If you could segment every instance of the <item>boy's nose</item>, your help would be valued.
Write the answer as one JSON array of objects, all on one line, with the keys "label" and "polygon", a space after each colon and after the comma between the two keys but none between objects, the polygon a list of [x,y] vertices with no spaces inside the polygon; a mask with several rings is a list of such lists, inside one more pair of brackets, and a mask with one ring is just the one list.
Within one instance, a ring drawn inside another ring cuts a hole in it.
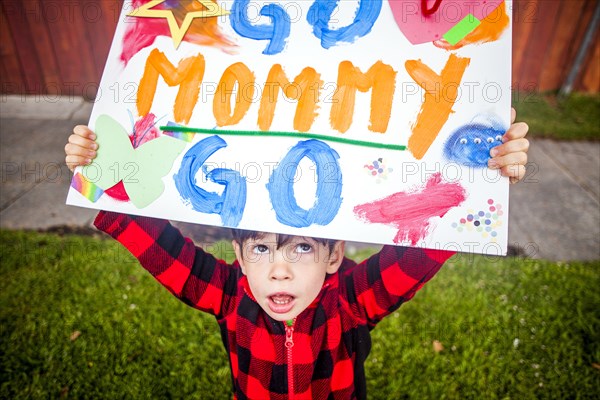
[{"label": "boy's nose", "polygon": [[281,255],[277,255],[274,260],[271,267],[270,279],[275,280],[281,280],[292,279],[293,275],[288,261],[283,257]]}]

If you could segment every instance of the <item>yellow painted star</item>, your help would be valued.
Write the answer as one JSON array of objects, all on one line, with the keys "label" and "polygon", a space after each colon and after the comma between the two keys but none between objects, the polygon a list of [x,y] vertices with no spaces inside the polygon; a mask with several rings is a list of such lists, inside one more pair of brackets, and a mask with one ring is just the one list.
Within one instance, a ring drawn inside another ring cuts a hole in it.
[{"label": "yellow painted star", "polygon": [[152,0],[129,13],[128,16],[134,17],[157,18],[163,18],[167,19],[174,45],[177,50],[180,44],[195,18],[205,18],[216,17],[230,14],[230,12],[223,9],[218,5],[209,0],[195,0],[203,5],[206,9],[201,11],[188,12],[185,17],[180,27],[175,17],[171,10],[151,9],[167,0]]}]

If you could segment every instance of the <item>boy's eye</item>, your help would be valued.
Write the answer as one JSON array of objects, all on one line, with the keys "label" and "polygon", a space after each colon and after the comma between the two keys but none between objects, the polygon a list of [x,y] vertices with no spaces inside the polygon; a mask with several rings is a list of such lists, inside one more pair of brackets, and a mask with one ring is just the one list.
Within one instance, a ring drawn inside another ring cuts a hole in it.
[{"label": "boy's eye", "polygon": [[269,252],[268,246],[260,244],[259,245],[255,245],[252,249],[254,254],[264,254]]},{"label": "boy's eye", "polygon": [[310,244],[306,243],[301,243],[296,246],[296,252],[299,253],[307,253],[311,251],[312,250],[312,246]]}]

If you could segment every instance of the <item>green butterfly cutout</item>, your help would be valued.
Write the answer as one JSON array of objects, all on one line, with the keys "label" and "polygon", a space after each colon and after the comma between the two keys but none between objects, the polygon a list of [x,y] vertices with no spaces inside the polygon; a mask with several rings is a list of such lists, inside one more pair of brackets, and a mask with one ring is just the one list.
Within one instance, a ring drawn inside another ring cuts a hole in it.
[{"label": "green butterfly cutout", "polygon": [[92,164],[83,168],[82,174],[88,180],[105,190],[122,181],[126,191],[132,203],[138,208],[144,208],[160,197],[164,191],[165,187],[162,178],[169,173],[175,160],[184,149],[187,143],[168,136],[163,136],[149,141],[134,149],[126,131],[117,121],[107,115],[100,115],[96,121],[95,130],[99,147],[98,153]]}]

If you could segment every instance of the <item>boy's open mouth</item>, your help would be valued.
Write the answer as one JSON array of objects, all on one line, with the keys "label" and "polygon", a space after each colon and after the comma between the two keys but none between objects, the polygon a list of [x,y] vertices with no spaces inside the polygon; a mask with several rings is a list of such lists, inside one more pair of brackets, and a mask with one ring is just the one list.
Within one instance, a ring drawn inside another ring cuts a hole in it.
[{"label": "boy's open mouth", "polygon": [[289,312],[292,308],[294,304],[295,297],[293,295],[286,293],[277,293],[268,297],[269,302],[269,307],[274,313],[283,314]]}]

